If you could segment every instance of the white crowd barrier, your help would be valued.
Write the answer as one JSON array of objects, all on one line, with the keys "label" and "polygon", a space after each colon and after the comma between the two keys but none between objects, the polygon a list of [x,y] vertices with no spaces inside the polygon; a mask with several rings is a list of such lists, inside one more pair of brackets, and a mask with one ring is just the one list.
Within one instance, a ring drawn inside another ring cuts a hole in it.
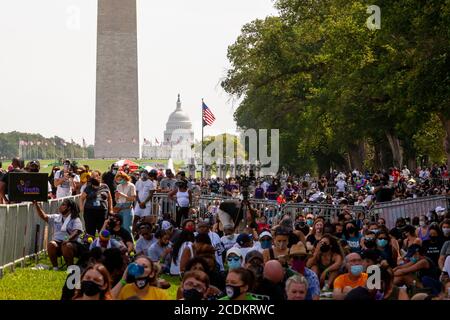
[{"label": "white crowd barrier", "polygon": [[[0,279],[3,275],[3,271],[8,268],[13,271],[17,263],[24,267],[26,258],[37,258],[39,254],[46,250],[46,242],[52,232],[45,222],[37,214],[32,203],[19,203],[21,204],[0,205]],[[56,213],[63,199],[57,199],[42,204],[44,211],[49,214]],[[72,197],[76,199],[79,197]]]}]

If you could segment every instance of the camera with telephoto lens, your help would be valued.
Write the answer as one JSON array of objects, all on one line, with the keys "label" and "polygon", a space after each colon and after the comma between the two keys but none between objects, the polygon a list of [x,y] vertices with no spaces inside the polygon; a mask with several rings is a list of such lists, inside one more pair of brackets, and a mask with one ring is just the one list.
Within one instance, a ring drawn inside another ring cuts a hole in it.
[{"label": "camera with telephoto lens", "polygon": [[242,190],[243,201],[248,201],[249,197],[249,193],[248,189],[251,183],[249,178],[245,175],[241,178],[240,184],[242,189]]}]

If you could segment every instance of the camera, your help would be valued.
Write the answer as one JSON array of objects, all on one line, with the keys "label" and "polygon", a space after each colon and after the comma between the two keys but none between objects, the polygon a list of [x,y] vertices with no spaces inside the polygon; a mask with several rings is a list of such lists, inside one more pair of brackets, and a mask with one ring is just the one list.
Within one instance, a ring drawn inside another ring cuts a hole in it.
[{"label": "camera", "polygon": [[249,193],[248,188],[249,187],[251,182],[247,176],[243,176],[241,179],[240,183],[241,187],[242,190],[241,190],[243,198],[243,201],[248,201],[249,197]]}]

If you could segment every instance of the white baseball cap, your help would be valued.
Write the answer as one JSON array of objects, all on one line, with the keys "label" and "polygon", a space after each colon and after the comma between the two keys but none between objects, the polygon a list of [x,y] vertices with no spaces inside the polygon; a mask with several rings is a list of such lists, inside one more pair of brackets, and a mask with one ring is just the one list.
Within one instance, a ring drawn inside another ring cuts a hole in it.
[{"label": "white baseball cap", "polygon": [[172,224],[168,221],[163,221],[161,226],[162,230],[166,231],[167,230],[171,229],[172,228]]},{"label": "white baseball cap", "polygon": [[234,254],[242,258],[242,254],[240,249],[236,247],[231,247],[233,248],[230,248],[227,252],[226,256],[228,257],[230,254]]},{"label": "white baseball cap", "polygon": [[259,236],[259,240],[260,239],[266,236],[270,237],[271,239],[273,238],[271,233],[267,231],[263,231]]}]

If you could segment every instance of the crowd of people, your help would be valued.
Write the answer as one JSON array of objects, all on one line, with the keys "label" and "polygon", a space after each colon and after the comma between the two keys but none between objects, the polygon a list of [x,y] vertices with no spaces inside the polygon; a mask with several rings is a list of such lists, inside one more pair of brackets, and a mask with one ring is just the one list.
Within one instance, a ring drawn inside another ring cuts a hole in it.
[{"label": "crowd of people", "polygon": [[[388,192],[394,198],[401,197],[397,191],[401,183],[406,182],[406,191],[415,194],[427,185],[440,189],[440,194],[448,194],[448,185],[417,179],[404,169],[398,174],[392,171],[363,175],[356,170],[349,175],[341,173],[315,181],[307,177],[240,178],[200,180],[189,179],[183,171],[131,170],[113,164],[108,172],[102,173],[84,166],[75,167],[69,160],[64,160],[62,168],[53,168],[49,181],[51,187],[49,197],[63,198],[57,212],[46,212],[38,202],[33,203],[37,215],[51,226],[53,231],[48,241],[47,250],[53,269],[58,270],[63,267],[57,258],[62,256],[66,267],[76,263],[82,271],[80,288],[70,289],[66,282],[62,290],[62,299],[99,300],[162,300],[173,299],[196,300],[313,300],[324,299],[347,300],[399,300],[450,299],[450,215],[445,208],[437,208],[431,216],[426,212],[410,221],[402,218],[398,219],[394,228],[388,229],[383,218],[371,221],[348,210],[329,220],[309,212],[282,216],[275,221],[267,219],[263,211],[253,209],[245,198],[265,199],[279,201],[330,201],[355,198],[355,202],[386,201]],[[195,196],[203,193],[224,194],[232,198],[242,196],[248,208],[244,225],[227,223],[220,220],[220,202],[210,206],[207,219],[200,218],[192,204]],[[176,202],[176,212],[153,212],[152,198],[155,193],[167,193],[167,200]],[[13,161],[11,171],[40,172],[39,162],[33,161],[25,167],[18,161]],[[380,285],[374,289],[369,283],[374,265],[379,269]],[[313,197],[318,192],[326,193],[328,180],[335,182],[337,192],[319,197]],[[180,279],[176,297],[170,296],[167,289],[173,285],[168,279]],[[0,183],[0,198],[7,202],[4,176]],[[344,184],[355,186],[354,190],[348,190]],[[70,195],[81,195],[75,199]]]}]

